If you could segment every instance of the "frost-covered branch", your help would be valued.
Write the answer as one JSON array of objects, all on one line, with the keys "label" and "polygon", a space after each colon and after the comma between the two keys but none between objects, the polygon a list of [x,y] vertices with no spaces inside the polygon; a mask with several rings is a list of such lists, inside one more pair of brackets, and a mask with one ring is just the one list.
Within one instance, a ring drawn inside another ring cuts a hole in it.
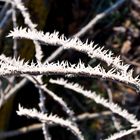
[{"label": "frost-covered branch", "polygon": [[79,140],[84,140],[84,138],[78,128],[74,125],[73,124],[73,123],[67,120],[63,120],[65,119],[59,117],[55,115],[50,115],[39,112],[38,111],[34,109],[30,110],[29,109],[25,109],[19,105],[19,111],[18,109],[17,114],[21,116],[25,116],[38,119],[39,120],[42,122],[44,122],[48,124],[56,124],[61,126],[64,127],[68,128]]},{"label": "frost-covered branch", "polygon": [[[29,27],[31,31],[36,31],[36,29],[35,29],[37,25],[33,23],[30,17],[30,15],[27,8],[26,8],[21,0],[15,0],[11,1],[11,4],[14,4],[16,8],[20,11],[23,17],[25,24]],[[33,41],[35,45],[36,56],[35,54],[35,56],[38,61],[42,61],[41,60],[43,56],[43,55],[40,44],[39,45],[38,41]]]},{"label": "frost-covered branch", "polygon": [[28,12],[27,8],[26,8],[21,0],[14,0],[10,3],[14,3],[16,7],[21,13],[24,19],[25,24],[28,26],[29,26],[30,29],[33,30],[36,28],[37,24],[34,24],[31,19],[30,14]]},{"label": "frost-covered branch", "polygon": [[135,115],[131,114],[126,110],[121,108],[121,107],[116,104],[112,102],[110,102],[106,99],[102,97],[99,95],[98,95],[94,92],[86,90],[78,84],[76,83],[77,84],[67,82],[66,80],[62,79],[55,80],[51,79],[50,82],[51,83],[60,85],[64,86],[64,87],[72,90],[80,94],[81,94],[87,98],[88,98],[95,101],[98,104],[100,104],[107,108],[109,108],[112,112],[117,114],[121,116],[125,119],[127,120],[134,125],[138,125],[140,122],[136,119]]},{"label": "frost-covered branch", "polygon": [[[36,81],[33,81],[35,80],[31,77],[27,76],[27,78],[35,84],[37,88],[43,91],[48,93],[51,97],[61,105],[66,113],[68,114],[71,119],[73,119],[73,112],[72,110],[68,108],[67,104],[63,101],[61,97],[59,97],[54,93],[46,88],[44,84],[43,86],[41,82],[40,84],[40,81],[36,78],[35,77]],[[23,65],[24,68],[24,61],[23,60],[21,61],[14,59],[8,58],[3,55],[1,55],[0,58],[1,63],[5,63],[5,64],[10,66],[11,67],[17,67],[17,68]],[[7,94],[8,97],[12,97],[10,96],[14,93],[12,92],[12,94]],[[20,87],[17,85],[21,85],[20,83],[16,85],[16,87]],[[12,91],[15,91],[15,89],[18,90],[16,89],[18,88],[14,88]],[[4,101],[7,101],[8,98],[5,98],[6,100]],[[27,63],[25,63],[26,67],[27,65]],[[24,81],[23,79],[23,83],[25,83]],[[3,65],[2,67],[4,68]],[[26,79],[25,81],[27,81]]]},{"label": "frost-covered branch", "polygon": [[123,137],[135,132],[140,130],[140,127],[134,127],[136,128],[132,128],[127,130],[122,130],[118,132],[113,134],[109,137],[106,139],[104,140],[116,140]]},{"label": "frost-covered branch", "polygon": [[[44,93],[41,89],[37,90],[39,91],[39,106],[40,110],[42,113],[46,113],[47,111],[45,105],[45,101],[46,99]],[[48,125],[44,122],[42,124],[42,129],[44,137],[45,140],[51,140],[51,136],[48,129]]]},{"label": "frost-covered branch", "polygon": [[104,47],[99,47],[98,45],[94,45],[94,42],[87,43],[89,42],[84,43],[77,38],[76,37],[74,38],[67,39],[67,38],[63,36],[65,35],[59,36],[59,33],[57,32],[52,33],[52,34],[47,32],[47,33],[44,34],[43,32],[35,31],[31,31],[30,29],[24,28],[25,29],[19,28],[15,28],[13,31],[12,30],[8,36],[8,37],[19,38],[25,38],[30,39],[34,41],[39,41],[39,42],[47,45],[48,44],[59,46],[63,46],[64,49],[72,49],[76,50],[80,52],[86,53],[89,57],[93,58],[97,58],[104,61],[109,65],[113,65],[116,68],[124,72],[127,72],[129,65],[124,65],[120,58],[120,56],[116,57],[113,57],[113,53],[112,52],[108,50],[104,50]]},{"label": "frost-covered branch", "polygon": [[68,107],[66,102],[60,97],[58,96],[52,91],[46,88],[46,86],[40,83],[35,77],[33,78],[29,76],[27,76],[28,79],[34,84],[35,84],[38,89],[41,90],[46,93],[51,97],[52,97],[52,99],[61,105],[64,111],[68,114],[71,119],[73,118],[74,114],[74,112]]},{"label": "frost-covered branch", "polygon": [[[15,5],[16,4],[12,3],[12,17],[13,27],[16,28],[17,27],[17,23],[16,12]],[[18,54],[17,49],[18,45],[17,47],[17,39],[14,39],[13,41],[13,45],[14,57],[17,58]]]},{"label": "frost-covered branch", "polygon": [[18,83],[12,88],[11,89],[5,96],[4,94],[3,100],[0,105],[0,108],[12,97],[24,86],[26,86],[24,85],[28,83],[26,79],[24,79]]},{"label": "frost-covered branch", "polygon": [[15,58],[11,59],[12,58],[7,58],[2,55],[1,57],[0,55],[0,76],[4,76],[13,75],[18,76],[26,74],[33,75],[57,75],[74,76],[93,77],[99,77],[107,79],[116,80],[124,83],[130,85],[138,90],[140,90],[140,81],[138,78],[138,77],[133,78],[133,70],[131,70],[126,73],[122,73],[117,72],[113,69],[107,71],[99,65],[93,68],[91,66],[87,66],[87,68],[81,61],[77,64],[70,64],[66,61],[67,62],[62,61],[64,62],[42,64],[38,62],[37,64],[33,63],[32,62],[30,66],[27,61],[25,64],[23,60],[16,60]]},{"label": "frost-covered branch", "polygon": [[[16,7],[21,13],[23,17],[25,23],[32,31],[36,30],[35,28],[36,26],[32,21],[30,17],[30,13],[29,15],[27,8],[24,5],[21,0],[14,0],[12,3],[12,5],[16,5]],[[42,52],[40,44],[39,45],[38,41],[33,41],[35,45],[35,49],[36,53],[35,56],[37,60],[41,62],[43,56],[43,52]],[[45,97],[42,91],[43,90],[39,90],[39,97],[40,101],[39,106],[43,114],[44,112],[45,114],[45,104],[44,106]],[[44,122],[42,125],[42,128],[45,140],[51,140],[51,137],[48,131],[48,128],[46,124]],[[15,26],[14,27],[15,29]]]}]

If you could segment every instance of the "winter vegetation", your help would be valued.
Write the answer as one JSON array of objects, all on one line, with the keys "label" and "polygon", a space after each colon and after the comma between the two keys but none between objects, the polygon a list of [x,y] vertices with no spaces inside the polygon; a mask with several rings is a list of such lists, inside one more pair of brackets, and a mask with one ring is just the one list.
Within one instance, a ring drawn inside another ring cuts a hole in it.
[{"label": "winter vegetation", "polygon": [[[103,139],[109,140],[126,139],[140,139],[139,133],[140,129],[140,120],[135,109],[131,110],[122,103],[131,93],[138,97],[140,92],[140,84],[139,73],[136,73],[134,68],[132,68],[133,63],[124,60],[121,55],[115,54],[113,50],[101,46],[94,43],[92,39],[88,39],[86,33],[94,27],[96,23],[117,10],[123,5],[127,3],[127,0],[120,0],[113,2],[109,8],[98,14],[92,19],[76,33],[72,36],[68,37],[58,31],[50,32],[44,32],[43,29],[38,29],[38,23],[34,23],[30,12],[26,6],[27,2],[19,0],[1,0],[2,6],[0,13],[0,22],[1,36],[4,36],[4,40],[12,41],[7,44],[12,46],[12,55],[8,55],[2,52],[0,56],[0,106],[1,110],[8,104],[13,106],[15,101],[14,97],[20,94],[20,90],[30,82],[37,90],[38,95],[27,99],[31,102],[33,98],[37,97],[38,103],[31,103],[35,106],[25,105],[20,102],[15,106],[19,108],[13,108],[13,112],[15,113],[17,118],[26,119],[32,122],[24,125],[21,128],[7,129],[5,127],[1,128],[0,139],[9,139],[30,133],[32,133],[32,139],[36,137],[33,132],[42,129],[41,133],[42,137],[39,139],[51,140],[56,139],[58,140],[63,138],[53,136],[53,130],[56,131],[55,127],[63,127],[61,133],[69,133],[70,137],[68,138],[64,135],[64,139],[69,139],[71,140],[76,139],[80,140]],[[28,43],[22,43],[24,40],[32,42],[34,46],[34,50],[32,53],[33,57],[27,60],[22,56],[20,54],[20,50]],[[86,57],[90,61],[87,61],[79,57],[79,60],[73,62],[68,59],[64,59],[62,54],[65,50],[67,55],[73,51]],[[98,124],[101,129],[100,135],[96,134],[90,136],[91,132],[91,128],[89,130],[89,122],[86,121],[92,119],[96,120],[100,119],[102,124],[99,124],[95,121],[91,122],[94,130]],[[118,86],[123,87],[123,93],[121,94],[120,99],[122,104],[113,100],[114,94],[120,95],[115,90]],[[47,54],[43,50],[43,48],[52,47],[56,49],[50,55],[44,56]],[[48,105],[49,99],[50,98],[57,104]],[[9,114],[10,110],[7,107],[5,115],[0,112],[4,117]],[[50,106],[57,107],[57,113],[52,111]],[[12,26],[6,24],[10,19],[12,22]],[[29,94],[35,91],[27,91],[23,94]],[[19,19],[20,15],[22,18],[23,25],[21,24]],[[83,109],[76,109],[75,104]],[[87,106],[94,107],[94,109],[87,109]],[[85,35],[87,39],[80,38]],[[94,88],[90,83],[94,82]],[[7,121],[6,118],[0,121]],[[103,91],[99,89],[103,86]],[[65,98],[67,93],[69,94],[67,98]],[[103,127],[104,123],[108,126]],[[62,59],[58,59],[58,57],[62,57]],[[16,120],[12,123],[16,124]]]}]

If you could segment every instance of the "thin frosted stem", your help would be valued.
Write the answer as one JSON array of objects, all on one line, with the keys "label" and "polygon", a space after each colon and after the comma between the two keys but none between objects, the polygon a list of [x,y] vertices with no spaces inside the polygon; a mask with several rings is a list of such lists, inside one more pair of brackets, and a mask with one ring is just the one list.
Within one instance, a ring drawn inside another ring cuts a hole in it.
[{"label": "thin frosted stem", "polygon": [[132,128],[128,130],[123,130],[116,133],[115,133],[106,139],[104,140],[116,140],[120,138],[124,138],[123,137],[135,132],[140,130],[140,127],[135,127],[137,128]]},{"label": "thin frosted stem", "polygon": [[[105,87],[109,98],[109,102],[112,103],[113,101],[112,91],[111,90],[108,86],[104,80],[103,83],[103,84]],[[112,119],[114,126],[118,132],[121,128],[121,127],[120,123],[119,123],[114,115],[110,116],[112,117]]]},{"label": "thin frosted stem", "polygon": [[[12,15],[13,27],[16,28],[17,26],[16,12],[15,6],[16,5],[12,4]],[[14,56],[16,59],[18,55],[17,48],[17,41],[16,37],[13,41],[14,45],[13,43]]]},{"label": "thin frosted stem", "polygon": [[18,109],[17,114],[21,116],[25,116],[38,119],[39,120],[42,122],[49,123],[47,124],[52,123],[57,124],[63,127],[65,127],[69,130],[80,140],[84,140],[84,138],[78,128],[74,125],[73,124],[72,122],[68,120],[64,120],[64,119],[59,117],[55,115],[51,115],[45,114],[42,113],[37,111],[38,110],[32,109],[32,110],[21,108],[23,107],[19,106],[19,111]]},{"label": "thin frosted stem", "polygon": [[100,104],[107,108],[109,108],[112,112],[117,114],[119,115],[128,121],[132,124],[134,125],[138,125],[140,122],[136,119],[135,115],[131,114],[128,112],[126,111],[128,110],[123,109],[119,106],[116,104],[112,102],[111,103],[106,99],[102,97],[99,95],[98,95],[94,92],[86,90],[78,84],[76,83],[77,84],[67,82],[66,80],[61,79],[55,80],[51,79],[50,81],[51,83],[60,85],[64,86],[64,87],[72,90],[76,92],[77,93],[81,94],[87,98],[88,98],[95,101],[98,104]]},{"label": "thin frosted stem", "polygon": [[[46,99],[44,94],[42,90],[39,89],[39,100],[40,100],[39,104],[40,110],[42,113],[46,113],[47,111],[45,107],[45,99]],[[49,133],[48,126],[45,122],[42,123],[42,127],[44,138],[46,140],[51,140],[51,137]]]},{"label": "thin frosted stem", "polygon": [[[35,29],[37,25],[33,23],[30,17],[30,14],[29,14],[27,9],[24,5],[21,0],[13,0],[12,4],[13,3],[14,3],[16,7],[21,13],[24,19],[25,24],[33,31],[36,31],[36,29]],[[33,41],[35,45],[35,49],[36,53],[35,56],[37,60],[41,62],[43,55],[40,44],[39,45],[38,41]]]},{"label": "thin frosted stem", "polygon": [[0,108],[12,97],[24,86],[26,86],[24,85],[28,83],[29,82],[25,79],[22,80],[18,83],[12,88],[11,89],[7,94],[3,96],[3,99],[0,105]]},{"label": "thin frosted stem", "polygon": [[34,77],[27,76],[28,79],[36,85],[36,87],[44,92],[46,92],[51,98],[52,96],[52,99],[61,105],[63,109],[69,116],[72,121],[72,118],[74,118],[74,112],[68,107],[66,102],[60,97],[55,94],[55,93],[50,90],[46,88],[46,86],[41,83],[39,82],[41,81],[37,81],[39,80]]},{"label": "thin frosted stem", "polygon": [[113,81],[115,80],[126,84],[131,86],[135,88],[139,91],[140,89],[140,81],[138,78],[138,77],[133,78],[133,70],[127,71],[129,72],[120,73],[113,69],[111,69],[107,71],[99,65],[93,68],[91,66],[87,66],[87,68],[81,61],[77,64],[70,64],[67,62],[63,62],[43,64],[39,63],[35,64],[33,63],[30,65],[29,66],[27,62],[25,63],[23,63],[25,62],[14,59],[6,58],[4,55],[0,56],[0,65],[1,67],[0,72],[0,76],[4,76],[13,75],[18,76],[26,74],[33,75],[57,75],[74,76],[91,77],[95,78],[94,77],[113,80]]},{"label": "thin frosted stem", "polygon": [[44,34],[44,33],[40,31],[33,31],[29,29],[25,28],[24,29],[20,28],[15,28],[13,31],[12,30],[8,36],[8,37],[19,38],[25,38],[30,39],[34,41],[39,41],[39,42],[47,45],[48,44],[54,45],[57,46],[63,46],[63,49],[73,49],[77,51],[82,52],[86,54],[90,57],[92,58],[96,58],[106,62],[108,65],[108,66],[112,65],[113,67],[122,71],[123,72],[127,72],[129,65],[124,65],[120,58],[120,56],[116,57],[113,57],[113,53],[112,52],[108,50],[104,50],[104,47],[99,47],[98,45],[94,45],[94,42],[87,43],[89,42],[84,43],[77,38],[74,38],[68,39],[63,35],[61,36],[60,37],[58,32],[55,32],[51,34],[47,32],[47,33]]}]

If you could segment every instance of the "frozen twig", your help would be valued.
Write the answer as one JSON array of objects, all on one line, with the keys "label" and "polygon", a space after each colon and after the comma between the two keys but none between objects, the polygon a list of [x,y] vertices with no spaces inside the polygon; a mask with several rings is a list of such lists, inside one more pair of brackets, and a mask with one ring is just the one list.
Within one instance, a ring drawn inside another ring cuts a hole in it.
[{"label": "frozen twig", "polygon": [[[40,130],[41,130],[42,126],[42,123],[38,123],[40,124],[34,124],[27,126],[25,126],[15,130],[11,130],[4,132],[0,132],[0,139],[12,137],[24,134],[26,134],[33,131]],[[94,114],[85,113],[77,116],[76,121],[81,121],[89,119],[92,119],[105,116],[110,115],[113,113],[109,111],[105,111],[101,113],[92,113]],[[55,125],[51,125],[49,126],[53,126]]]},{"label": "frozen twig", "polygon": [[[35,29],[37,25],[33,23],[30,17],[30,14],[29,14],[27,9],[24,5],[21,0],[13,0],[11,3],[15,5],[16,7],[21,13],[24,19],[25,24],[33,31],[36,31],[36,29]],[[36,41],[34,41],[36,53],[36,55],[35,55],[37,60],[40,61],[41,61],[41,60],[43,56],[40,44]]]},{"label": "frozen twig", "polygon": [[[24,21],[27,26],[33,31],[36,30],[35,28],[37,26],[34,24],[33,23],[30,17],[30,14],[29,14],[27,9],[24,5],[21,0],[14,0],[14,3],[18,9],[19,9],[21,13],[24,18]],[[38,41],[33,41],[35,45],[36,54],[35,56],[38,62],[39,61],[41,62],[43,55],[40,44],[39,45]],[[45,113],[46,112],[45,107],[45,102],[44,104],[45,97],[42,91],[43,90],[39,90],[39,94],[40,98],[39,96],[40,101],[39,105],[40,109],[42,112],[43,113]],[[42,124],[42,128],[45,140],[51,140],[51,137],[48,131],[48,128],[47,124],[43,123]]]},{"label": "frozen twig", "polygon": [[112,102],[111,103],[106,99],[102,97],[99,95],[98,95],[94,92],[86,90],[78,84],[76,83],[77,84],[67,82],[66,80],[62,79],[55,80],[51,79],[50,82],[51,83],[60,85],[64,86],[64,87],[72,90],[80,94],[81,94],[87,98],[88,98],[95,101],[98,104],[100,104],[109,109],[114,113],[118,114],[119,115],[128,121],[132,124],[134,125],[138,125],[140,122],[136,119],[135,115],[131,114],[126,110],[121,108],[121,107],[116,104]]},{"label": "frozen twig", "polygon": [[16,130],[13,130],[5,132],[0,132],[0,139],[8,138],[11,137],[9,138],[16,136],[24,134],[26,134],[33,131],[40,130],[42,128],[42,124],[32,124],[34,125],[25,126]]},{"label": "frozen twig", "polygon": [[16,92],[17,94],[18,90],[19,90],[24,86],[26,86],[24,85],[28,83],[27,79],[23,79],[23,80],[16,84],[8,93],[9,94],[4,95],[3,98],[1,105],[0,103],[0,108],[14,95],[15,95]]},{"label": "frozen twig", "polygon": [[52,96],[52,99],[61,105],[63,109],[69,116],[72,121],[74,114],[74,113],[67,105],[67,104],[62,98],[58,96],[50,90],[46,88],[46,86],[41,83],[40,84],[40,80],[39,82],[35,77],[27,76],[26,76],[31,82],[35,84],[38,89],[44,91],[42,92],[46,92],[51,98]]},{"label": "frozen twig", "polygon": [[132,128],[127,130],[122,130],[116,133],[115,133],[106,139],[104,140],[116,140],[120,138],[124,138],[123,137],[128,135],[132,133],[140,130],[140,127],[134,127],[136,128]]},{"label": "frozen twig", "polygon": [[19,105],[19,111],[18,109],[17,114],[21,116],[25,116],[38,119],[39,120],[42,122],[44,122],[48,124],[57,124],[61,126],[65,127],[69,130],[80,140],[84,140],[84,138],[78,128],[73,125],[73,123],[68,120],[64,120],[64,119],[59,117],[55,115],[50,115],[39,112],[38,111],[34,109],[30,110],[29,109],[25,109]]},{"label": "frozen twig", "polygon": [[66,60],[66,62],[51,63],[45,64],[38,63],[36,64],[32,63],[29,66],[27,61],[25,64],[23,60],[21,61],[14,59],[4,57],[6,56],[1,55],[0,58],[0,67],[1,65],[0,72],[0,76],[4,76],[13,75],[18,76],[26,74],[33,75],[56,75],[75,76],[90,77],[94,77],[113,80],[113,81],[115,80],[126,84],[131,86],[139,91],[140,89],[140,81],[138,78],[138,77],[133,78],[133,70],[129,70],[128,72],[120,73],[113,69],[111,69],[107,71],[99,65],[93,68],[91,66],[87,66],[86,68],[85,64],[80,61],[78,64],[69,64]]},{"label": "frozen twig", "polygon": [[[46,99],[44,94],[42,90],[40,88],[39,90],[39,100],[40,100],[39,104],[40,110],[42,113],[46,113],[47,111],[45,107],[45,99]],[[42,129],[44,137],[45,140],[51,140],[51,137],[49,133],[48,126],[44,121],[42,124]]]},{"label": "frozen twig", "polygon": [[[16,14],[15,4],[12,4],[12,15],[13,27],[16,28],[17,27],[17,23]],[[14,56],[16,59],[18,55],[17,48],[17,41],[16,37],[13,41],[14,45],[13,43]]]},{"label": "frozen twig", "polygon": [[[113,102],[113,98],[112,91],[108,86],[104,80],[103,83],[104,87],[105,86],[109,99],[109,102],[112,103]],[[119,123],[114,115],[110,116],[112,117],[112,119],[114,126],[116,129],[117,130],[119,131],[121,128],[121,127],[120,123]]]},{"label": "frozen twig", "polygon": [[89,42],[84,43],[80,40],[78,38],[74,38],[68,39],[63,35],[61,36],[60,37],[58,32],[55,32],[51,34],[47,32],[47,33],[44,34],[43,32],[35,31],[31,31],[30,29],[24,28],[25,29],[19,28],[15,28],[13,31],[12,30],[8,36],[8,37],[19,38],[25,38],[30,39],[34,41],[39,41],[39,42],[47,45],[48,44],[59,46],[63,46],[63,49],[73,49],[77,51],[82,52],[86,54],[90,57],[92,58],[96,58],[106,62],[108,65],[108,66],[112,65],[115,68],[120,70],[124,72],[127,72],[129,65],[124,65],[121,59],[120,60],[120,56],[116,57],[113,57],[113,53],[112,52],[108,50],[104,50],[104,47],[97,47],[97,45],[94,45],[94,42],[87,43]]}]

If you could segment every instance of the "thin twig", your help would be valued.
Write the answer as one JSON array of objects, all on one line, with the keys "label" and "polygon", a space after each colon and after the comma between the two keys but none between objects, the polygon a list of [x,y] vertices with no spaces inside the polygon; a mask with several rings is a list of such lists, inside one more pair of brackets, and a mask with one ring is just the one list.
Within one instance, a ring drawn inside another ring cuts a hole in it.
[{"label": "thin twig", "polygon": [[33,131],[40,130],[42,128],[42,124],[34,124],[32,125],[31,125],[20,128],[19,129],[6,132],[0,132],[0,139],[2,139],[11,137],[23,134],[26,134]]},{"label": "thin twig", "polygon": [[[113,102],[112,91],[106,83],[106,81],[103,81],[103,85],[105,86],[109,99],[109,102],[112,103]],[[121,128],[121,125],[120,124],[117,120],[115,116],[115,115],[112,114],[112,119],[114,126],[118,132]]]},{"label": "thin twig", "polygon": [[59,125],[66,128],[72,132],[77,138],[79,140],[84,140],[84,138],[81,132],[78,127],[73,124],[74,123],[70,121],[63,118],[56,116],[58,115],[54,115],[50,114],[49,116],[46,112],[45,114],[37,111],[36,109],[30,109],[24,108],[19,105],[19,110],[18,108],[17,114],[20,116],[24,116],[32,118],[37,119],[42,122],[44,122],[48,124],[54,124]]},{"label": "thin twig", "polygon": [[94,113],[84,113],[77,116],[76,117],[76,121],[82,121],[86,120],[95,119],[100,117],[109,116],[107,115],[112,115],[112,112],[110,111],[102,111],[104,112]]},{"label": "thin twig", "polygon": [[23,80],[16,84],[15,87],[12,88],[8,93],[9,94],[7,94],[2,98],[4,98],[2,104],[0,104],[0,108],[13,96],[19,91],[17,90],[19,90],[24,86],[26,86],[24,85],[28,83],[28,80],[27,79],[23,79]]},{"label": "thin twig", "polygon": [[[16,28],[17,26],[16,12],[15,5],[16,4],[12,3],[12,15],[13,27]],[[14,56],[16,59],[18,55],[17,48],[17,39],[14,39],[13,42],[13,46]]]},{"label": "thin twig", "polygon": [[10,18],[12,14],[12,10],[10,8],[6,13],[1,22],[0,23],[0,29],[4,28],[7,23],[9,18]]},{"label": "thin twig", "polygon": [[[16,136],[26,134],[33,131],[40,130],[42,127],[42,123],[38,124],[35,124],[19,128],[20,129],[14,130],[10,130],[6,132],[0,132],[0,139],[2,139]],[[87,113],[81,114],[76,117],[76,121],[82,121],[90,119],[94,119],[100,117],[111,115],[112,115],[112,112],[108,111],[103,111],[105,112],[97,113]],[[52,126],[54,126],[54,124],[49,125]]]},{"label": "thin twig", "polygon": [[84,34],[92,28],[94,27],[94,25],[102,19],[104,18],[119,8],[126,0],[120,0],[118,1],[113,5],[107,9],[103,12],[95,16],[97,17],[94,18],[84,27],[77,33],[73,36],[80,37],[84,35]]},{"label": "thin twig", "polygon": [[[41,89],[37,89],[39,90],[39,101],[40,99],[39,104],[40,110],[42,113],[46,113],[47,112],[45,106],[45,99],[46,99],[44,94],[42,90]],[[43,122],[42,125],[42,129],[44,137],[45,140],[51,140],[51,136],[50,136],[48,128],[49,126],[47,123]]]},{"label": "thin twig", "polygon": [[[79,37],[77,38],[81,37],[86,33],[98,23],[96,22],[100,22],[99,21],[107,16],[119,8],[126,0],[120,0],[118,1],[112,6],[107,9],[103,12],[97,15],[92,20],[91,19],[89,23],[84,26],[81,30],[74,35],[72,36],[75,37]],[[53,52],[47,59],[46,62],[49,61],[49,62],[52,61],[57,57],[63,52],[63,47],[61,46]]]}]

